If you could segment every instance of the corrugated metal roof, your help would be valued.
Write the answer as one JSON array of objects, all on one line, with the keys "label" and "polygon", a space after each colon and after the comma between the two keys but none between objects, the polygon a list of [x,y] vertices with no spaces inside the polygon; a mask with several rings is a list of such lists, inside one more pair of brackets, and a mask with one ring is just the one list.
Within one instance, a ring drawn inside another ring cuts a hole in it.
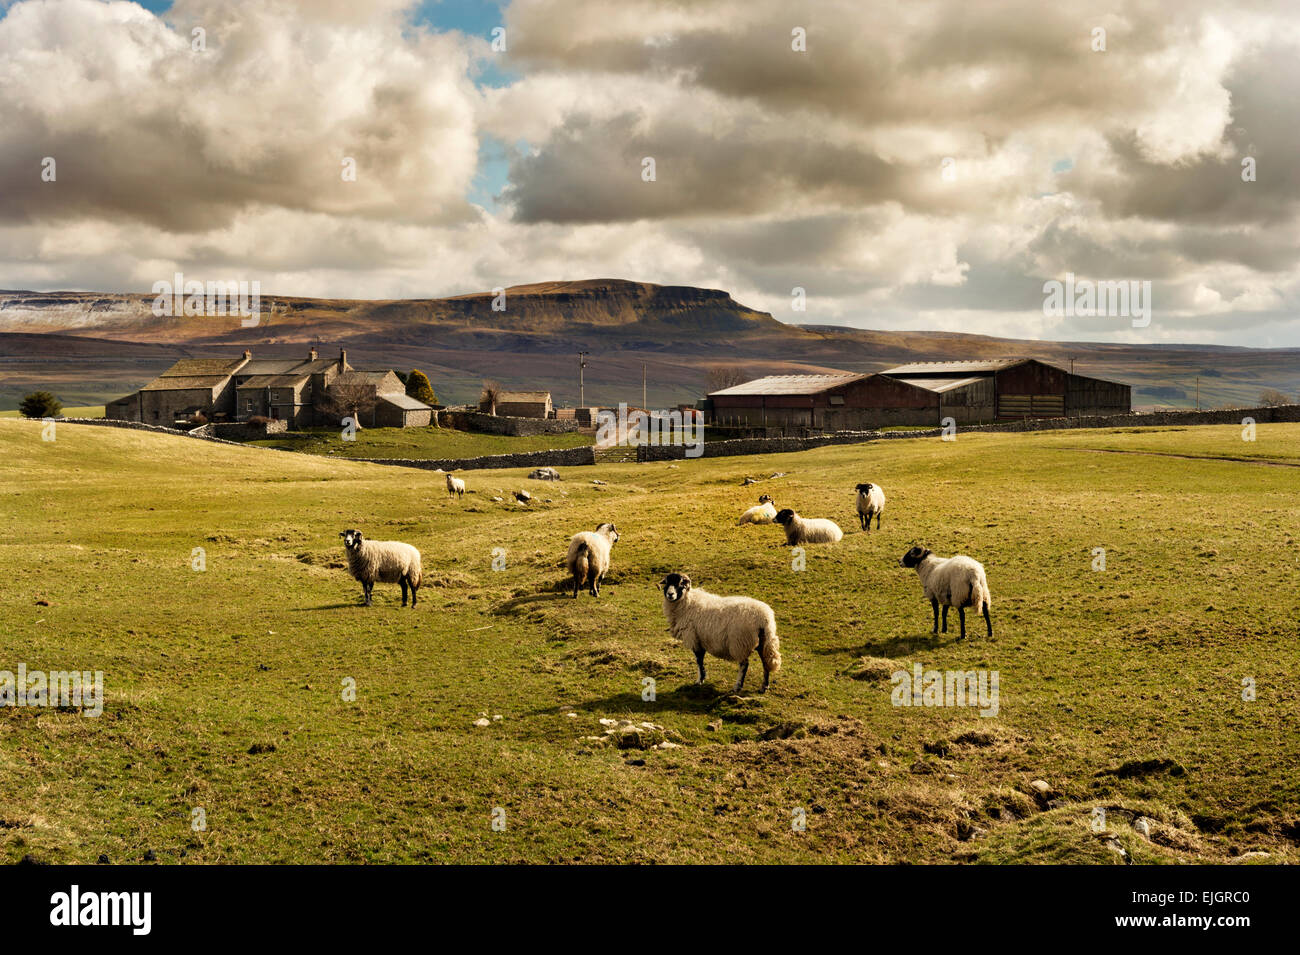
[{"label": "corrugated metal roof", "polygon": [[939,375],[949,377],[976,374],[988,374],[1030,360],[1025,358],[1008,358],[989,360],[920,362],[907,364],[884,370],[881,374],[897,377],[923,375]]},{"label": "corrugated metal roof", "polygon": [[400,392],[381,394],[377,396],[378,400],[395,406],[403,410],[411,411],[414,410],[430,410],[430,406]]},{"label": "corrugated metal roof", "polygon": [[815,394],[868,377],[867,375],[846,373],[835,375],[780,375],[763,377],[731,387],[709,393],[709,397],[722,396],[766,395],[808,395]]},{"label": "corrugated metal roof", "polygon": [[939,393],[950,391],[974,383],[987,380],[987,376],[981,375],[972,377],[952,378],[908,377],[903,375],[890,375],[886,376],[920,388]]}]

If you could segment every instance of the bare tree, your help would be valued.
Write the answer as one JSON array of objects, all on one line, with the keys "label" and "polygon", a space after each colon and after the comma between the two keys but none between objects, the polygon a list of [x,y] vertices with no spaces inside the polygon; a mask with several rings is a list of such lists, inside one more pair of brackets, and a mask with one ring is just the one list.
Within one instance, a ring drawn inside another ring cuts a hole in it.
[{"label": "bare tree", "polygon": [[349,380],[345,377],[340,377],[331,383],[326,392],[323,410],[329,415],[340,420],[345,417],[352,417],[358,428],[362,427],[362,417],[372,413],[376,402],[374,386],[359,380]]},{"label": "bare tree", "polygon": [[494,380],[484,380],[479,401],[479,411],[496,416],[498,403],[503,390],[501,384]]},{"label": "bare tree", "polygon": [[1289,396],[1277,389],[1266,389],[1260,393],[1258,401],[1260,407],[1277,407],[1290,404],[1295,403]]},{"label": "bare tree", "polygon": [[708,392],[712,392],[736,386],[750,380],[754,376],[741,366],[717,364],[709,367],[707,372]]}]

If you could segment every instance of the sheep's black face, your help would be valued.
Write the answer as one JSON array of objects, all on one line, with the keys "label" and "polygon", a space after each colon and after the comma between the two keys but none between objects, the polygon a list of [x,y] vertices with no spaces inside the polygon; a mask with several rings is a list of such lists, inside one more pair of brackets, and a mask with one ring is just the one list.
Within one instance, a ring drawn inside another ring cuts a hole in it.
[{"label": "sheep's black face", "polygon": [[773,503],[773,499],[768,495],[765,494],[760,496],[759,500],[759,504],[768,503]]},{"label": "sheep's black face", "polygon": [[911,568],[917,567],[932,552],[927,549],[920,546],[916,546],[909,550],[900,560],[900,566]]},{"label": "sheep's black face", "polygon": [[874,485],[870,483],[861,483],[856,486],[856,488],[859,492],[865,494],[869,494]]},{"label": "sheep's black face", "polygon": [[675,602],[685,596],[691,586],[691,582],[688,576],[677,573],[670,573],[659,583],[668,602]]},{"label": "sheep's black face", "polygon": [[795,512],[791,509],[787,508],[779,511],[775,517],[775,522],[783,525],[788,523],[795,517]]},{"label": "sheep's black face", "polygon": [[361,547],[363,536],[361,532],[353,529],[349,529],[339,534],[344,539],[345,548],[349,550],[357,550]]}]

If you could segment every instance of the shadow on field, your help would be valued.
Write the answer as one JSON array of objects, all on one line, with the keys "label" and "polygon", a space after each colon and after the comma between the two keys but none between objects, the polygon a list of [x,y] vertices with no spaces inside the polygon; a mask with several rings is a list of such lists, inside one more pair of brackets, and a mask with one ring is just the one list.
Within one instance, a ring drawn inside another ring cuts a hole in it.
[{"label": "shadow on field", "polygon": [[490,612],[494,615],[510,614],[522,607],[537,603],[547,603],[562,600],[572,600],[571,590],[569,593],[559,592],[547,592],[525,595],[507,600],[490,608]]},{"label": "shadow on field", "polygon": [[[959,642],[953,633],[936,635],[926,633],[892,637],[876,641],[870,641],[857,646],[835,647],[815,650],[815,654],[827,656],[845,654],[856,656],[891,657],[909,654],[917,650],[933,650],[947,647]],[[968,628],[968,641],[971,639]]]},{"label": "shadow on field", "polygon": [[[689,682],[669,692],[658,692],[649,712],[661,712],[665,710],[685,714],[711,714],[723,706],[737,703],[753,698],[762,699],[761,695],[751,691],[747,685],[745,692],[739,695],[731,692],[731,681],[721,681],[717,687],[707,683],[701,687]],[[573,709],[579,712],[588,712],[597,715],[634,710],[646,710],[647,704],[638,692],[627,692],[584,701],[574,705]],[[555,714],[554,706],[534,711],[531,716]],[[742,721],[734,714],[727,717],[733,721]]]},{"label": "shadow on field", "polygon": [[365,608],[362,600],[353,601],[313,607],[304,607],[296,608],[296,612],[313,612],[325,610],[344,609],[355,607]]}]

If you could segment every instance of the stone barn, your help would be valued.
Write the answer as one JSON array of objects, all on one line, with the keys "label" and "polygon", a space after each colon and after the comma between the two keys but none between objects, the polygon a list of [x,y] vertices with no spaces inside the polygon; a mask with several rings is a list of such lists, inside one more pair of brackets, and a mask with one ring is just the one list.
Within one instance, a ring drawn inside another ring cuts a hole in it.
[{"label": "stone barn", "polygon": [[540,418],[550,418],[553,410],[551,393],[547,391],[506,391],[499,394],[496,405],[496,414],[502,416]]}]

